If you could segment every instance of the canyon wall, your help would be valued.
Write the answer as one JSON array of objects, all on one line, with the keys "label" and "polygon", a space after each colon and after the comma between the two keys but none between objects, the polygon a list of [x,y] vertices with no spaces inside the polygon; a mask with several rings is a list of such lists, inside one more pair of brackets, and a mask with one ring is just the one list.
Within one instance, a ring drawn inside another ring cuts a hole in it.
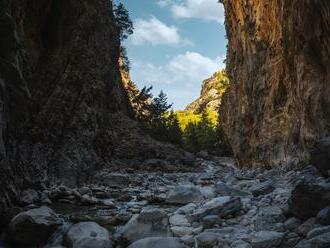
[{"label": "canyon wall", "polygon": [[86,179],[95,169],[101,166],[112,153],[114,149],[112,142],[114,125],[112,115],[117,112],[128,113],[130,107],[120,79],[118,62],[120,41],[119,33],[114,21],[111,1],[105,0],[94,1],[84,0],[79,1],[73,0],[0,0],[0,72],[1,132],[0,149],[1,155],[0,176],[0,198],[3,203],[9,203],[18,193],[18,188],[34,187],[36,183],[61,180],[74,184]]},{"label": "canyon wall", "polygon": [[222,0],[225,7],[228,42],[227,69],[231,84],[224,97],[220,109],[220,115],[222,126],[228,137],[240,166],[263,166],[268,167],[281,164],[289,164],[293,162],[306,162],[308,158],[308,148],[318,139],[330,133],[330,9],[330,0]]}]

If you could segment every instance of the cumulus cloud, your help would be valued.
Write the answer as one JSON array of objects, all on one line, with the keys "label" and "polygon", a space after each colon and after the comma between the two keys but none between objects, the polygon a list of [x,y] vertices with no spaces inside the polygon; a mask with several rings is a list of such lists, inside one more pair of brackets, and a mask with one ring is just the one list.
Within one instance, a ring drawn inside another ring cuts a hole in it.
[{"label": "cumulus cloud", "polygon": [[180,18],[196,18],[211,21],[216,21],[223,24],[224,18],[224,10],[223,5],[218,2],[218,0],[184,0],[180,3],[170,3],[165,1],[162,5],[166,6],[165,4],[169,5],[172,13],[175,17]]},{"label": "cumulus cloud", "polygon": [[188,51],[188,52],[174,56],[165,65],[159,66],[153,64],[140,61],[136,61],[132,63],[132,68],[131,72],[133,80],[137,82],[140,86],[147,85],[153,85],[156,92],[162,89],[168,94],[170,102],[174,102],[176,108],[182,109],[187,104],[194,100],[199,94],[202,81],[210,76],[220,68],[224,68],[223,58],[210,58],[195,52]]},{"label": "cumulus cloud", "polygon": [[188,45],[192,43],[186,39],[183,39],[180,35],[177,26],[169,26],[159,20],[155,17],[151,17],[151,18],[147,20],[139,19],[135,20],[134,25],[135,26],[134,33],[131,38],[134,45],[150,44],[155,45]]}]

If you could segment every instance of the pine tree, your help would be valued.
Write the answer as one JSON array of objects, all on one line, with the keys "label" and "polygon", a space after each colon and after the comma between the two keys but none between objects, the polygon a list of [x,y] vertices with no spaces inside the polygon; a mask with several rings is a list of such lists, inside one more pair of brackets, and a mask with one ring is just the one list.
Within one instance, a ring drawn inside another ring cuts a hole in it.
[{"label": "pine tree", "polygon": [[133,34],[133,32],[134,28],[133,23],[129,16],[129,12],[128,11],[122,3],[117,4],[119,5],[114,5],[114,11],[113,9],[115,19],[117,26],[118,27],[120,32],[120,36],[121,40],[123,40],[127,39],[129,35]]},{"label": "pine tree", "polygon": [[193,152],[197,152],[201,150],[201,149],[198,136],[198,128],[196,124],[191,122],[186,126],[186,128],[184,134],[184,140],[185,148],[189,151]]},{"label": "pine tree", "polygon": [[159,95],[155,98],[153,99],[152,104],[152,112],[153,122],[161,122],[164,120],[164,116],[167,111],[172,107],[172,104],[168,104],[167,101],[168,101],[167,96],[163,91],[160,91]]},{"label": "pine tree", "polygon": [[182,131],[180,127],[179,121],[177,116],[172,110],[166,120],[167,132],[167,141],[174,144],[178,145],[182,145],[183,142],[182,137]]}]

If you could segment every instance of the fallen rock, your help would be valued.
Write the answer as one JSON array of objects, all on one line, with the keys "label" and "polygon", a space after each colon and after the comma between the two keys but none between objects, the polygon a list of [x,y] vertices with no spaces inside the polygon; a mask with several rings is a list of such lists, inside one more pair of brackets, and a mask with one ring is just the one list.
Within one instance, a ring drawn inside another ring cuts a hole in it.
[{"label": "fallen rock", "polygon": [[144,208],[139,215],[134,215],[127,224],[123,227],[122,231],[121,236],[124,242],[131,243],[140,239],[151,237],[168,237],[168,219],[167,214],[163,211],[159,209],[153,208]]},{"label": "fallen rock", "polygon": [[324,227],[320,227],[313,229],[309,232],[308,233],[306,237],[308,239],[310,239],[325,233],[329,233],[330,235],[330,226],[326,226]]},{"label": "fallen rock", "polygon": [[169,219],[170,224],[174,226],[190,226],[190,224],[188,220],[185,215],[173,214],[175,215],[172,215]]},{"label": "fallen rock", "polygon": [[215,186],[215,192],[220,196],[245,196],[249,195],[249,193],[230,187],[226,184],[222,182],[217,182]]},{"label": "fallen rock", "polygon": [[76,224],[71,227],[66,235],[65,240],[66,245],[70,247],[77,248],[111,248],[112,246],[109,233],[106,229],[100,226],[94,222],[82,222]]},{"label": "fallen rock", "polygon": [[310,231],[318,227],[318,225],[316,223],[316,218],[311,218],[307,220],[297,228],[296,232],[302,236],[306,236]]},{"label": "fallen rock", "polygon": [[330,207],[327,207],[321,210],[320,211],[317,215],[317,219],[320,224],[325,225],[330,225]]},{"label": "fallen rock", "polygon": [[330,173],[330,137],[326,137],[318,142],[315,146],[313,150],[311,152],[311,164],[316,167],[323,176],[328,177],[330,176],[329,171]]},{"label": "fallen rock", "polygon": [[172,204],[186,204],[200,201],[204,198],[199,188],[195,186],[189,185],[180,185],[178,186],[177,186],[168,193],[167,197],[166,202]]},{"label": "fallen rock", "polygon": [[32,189],[27,189],[22,192],[20,198],[20,203],[24,206],[32,204],[38,201],[39,200],[39,196],[38,192]]},{"label": "fallen rock", "polygon": [[186,205],[181,207],[178,209],[177,209],[175,213],[178,214],[189,214],[193,213],[193,212],[197,207],[198,206],[194,203],[190,203]]},{"label": "fallen rock", "polygon": [[141,239],[128,246],[128,248],[156,248],[154,247],[161,248],[183,248],[185,247],[183,243],[178,238],[166,237],[167,238],[159,237],[150,237],[152,238],[147,238]]},{"label": "fallen rock", "polygon": [[330,233],[324,233],[320,235],[307,240],[303,240],[296,245],[295,248],[326,248],[330,247]]},{"label": "fallen rock", "polygon": [[218,197],[211,200],[207,202],[200,208],[195,211],[191,216],[194,219],[199,220],[209,215],[217,215],[220,217],[225,217],[236,213],[241,210],[242,206],[242,204],[240,198],[236,197],[224,196],[226,197]]},{"label": "fallen rock", "polygon": [[197,247],[204,248],[212,248],[216,246],[218,241],[218,236],[216,233],[208,232],[205,232],[201,233],[195,237],[197,245]]},{"label": "fallen rock", "polygon": [[202,221],[204,228],[211,228],[215,226],[216,225],[220,225],[221,223],[221,218],[217,215],[209,215],[205,217],[204,217]]},{"label": "fallen rock", "polygon": [[279,247],[281,244],[284,237],[284,233],[277,232],[273,231],[261,231],[254,234],[250,242],[251,246],[254,248],[270,248]]},{"label": "fallen rock", "polygon": [[22,212],[14,217],[11,221],[9,225],[9,232],[10,238],[14,243],[25,246],[34,245],[44,244],[53,233],[62,223],[62,221],[54,211],[47,207],[41,207]]},{"label": "fallen rock", "polygon": [[182,237],[191,235],[195,233],[195,228],[191,227],[183,226],[175,226],[171,227],[171,232],[172,232],[174,236],[178,237]]},{"label": "fallen rock", "polygon": [[289,201],[289,207],[291,212],[297,217],[302,219],[306,219],[311,217],[315,217],[319,211],[328,206],[330,206],[330,184],[315,184],[304,182],[300,182],[294,189],[291,194]]},{"label": "fallen rock", "polygon": [[255,197],[262,195],[268,194],[272,192],[275,188],[272,181],[268,180],[270,181],[268,181],[252,186],[251,191],[252,195]]}]

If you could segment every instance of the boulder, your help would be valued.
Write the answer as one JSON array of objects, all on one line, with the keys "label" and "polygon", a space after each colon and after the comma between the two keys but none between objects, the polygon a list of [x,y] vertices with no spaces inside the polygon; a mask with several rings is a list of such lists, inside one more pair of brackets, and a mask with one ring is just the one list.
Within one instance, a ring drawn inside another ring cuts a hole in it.
[{"label": "boulder", "polygon": [[273,231],[261,231],[254,234],[250,242],[252,248],[270,248],[279,247],[281,244],[284,237],[284,233],[277,232]]},{"label": "boulder", "polygon": [[203,198],[203,196],[199,188],[195,186],[189,185],[180,185],[178,186],[177,186],[171,190],[169,192],[167,196],[166,202],[172,204],[182,204],[182,205],[190,203],[197,202],[201,201]]},{"label": "boulder", "polygon": [[172,215],[169,219],[170,224],[174,226],[190,226],[190,224],[188,220],[185,215],[173,214],[175,215]]},{"label": "boulder", "polygon": [[32,204],[38,201],[39,200],[39,196],[38,192],[32,189],[27,189],[22,192],[20,198],[20,203],[24,206]]},{"label": "boulder", "polygon": [[66,245],[70,247],[77,248],[111,248],[112,246],[109,233],[106,229],[100,226],[94,222],[81,222],[76,224],[71,227],[66,235],[65,240]]},{"label": "boulder", "polygon": [[330,233],[324,233],[320,235],[319,235],[307,240],[304,240],[298,243],[299,244],[294,247],[296,248],[326,248],[330,247]]},{"label": "boulder", "polygon": [[330,176],[329,171],[330,173],[330,137],[326,137],[318,142],[316,144],[311,152],[311,161],[312,165],[316,167],[323,176],[328,177]]},{"label": "boulder", "polygon": [[222,182],[217,182],[215,186],[215,192],[220,196],[241,196],[243,197],[249,195],[248,193],[228,186],[228,185]]},{"label": "boulder", "polygon": [[128,248],[156,248],[154,247],[161,248],[183,248],[185,247],[183,243],[177,238],[169,237],[163,238],[165,237],[150,237],[152,238],[147,238],[141,239],[128,246]]},{"label": "boulder", "polygon": [[307,239],[311,239],[315,237],[325,233],[329,233],[330,235],[330,226],[326,226],[324,227],[320,227],[313,229],[309,232],[308,233],[306,237]]},{"label": "boulder", "polygon": [[197,245],[197,247],[204,248],[212,248],[216,246],[218,241],[218,236],[216,233],[210,232],[205,232],[201,233],[195,237]]},{"label": "boulder", "polygon": [[217,215],[220,217],[225,217],[236,213],[242,209],[242,204],[240,198],[236,197],[224,196],[226,197],[218,197],[211,200],[207,202],[200,208],[195,211],[191,216],[194,220],[199,220],[209,215]]},{"label": "boulder", "polygon": [[319,211],[328,206],[330,206],[330,184],[320,184],[308,183],[303,181],[298,183],[292,192],[289,201],[289,207],[291,212],[297,217],[302,219],[306,219],[311,217],[315,217],[319,212]]},{"label": "boulder", "polygon": [[121,236],[124,242],[131,243],[143,238],[152,237],[168,237],[169,232],[168,229],[168,218],[166,213],[162,210],[155,208],[144,208],[139,215],[134,215],[127,224],[123,227],[122,231]]},{"label": "boulder", "polygon": [[209,215],[205,217],[204,217],[202,221],[204,228],[211,228],[215,226],[216,225],[220,225],[221,223],[221,218],[217,215]]},{"label": "boulder", "polygon": [[54,232],[62,223],[62,221],[54,211],[47,207],[41,207],[22,212],[14,217],[11,221],[9,225],[9,231],[10,239],[15,243],[23,246],[36,245],[45,243],[48,239]]},{"label": "boulder", "polygon": [[330,207],[327,207],[321,210],[320,211],[317,215],[317,219],[320,224],[325,225],[330,225]]},{"label": "boulder", "polygon": [[272,181],[269,180],[262,183],[257,184],[251,187],[251,192],[254,197],[271,193],[275,188]]}]

